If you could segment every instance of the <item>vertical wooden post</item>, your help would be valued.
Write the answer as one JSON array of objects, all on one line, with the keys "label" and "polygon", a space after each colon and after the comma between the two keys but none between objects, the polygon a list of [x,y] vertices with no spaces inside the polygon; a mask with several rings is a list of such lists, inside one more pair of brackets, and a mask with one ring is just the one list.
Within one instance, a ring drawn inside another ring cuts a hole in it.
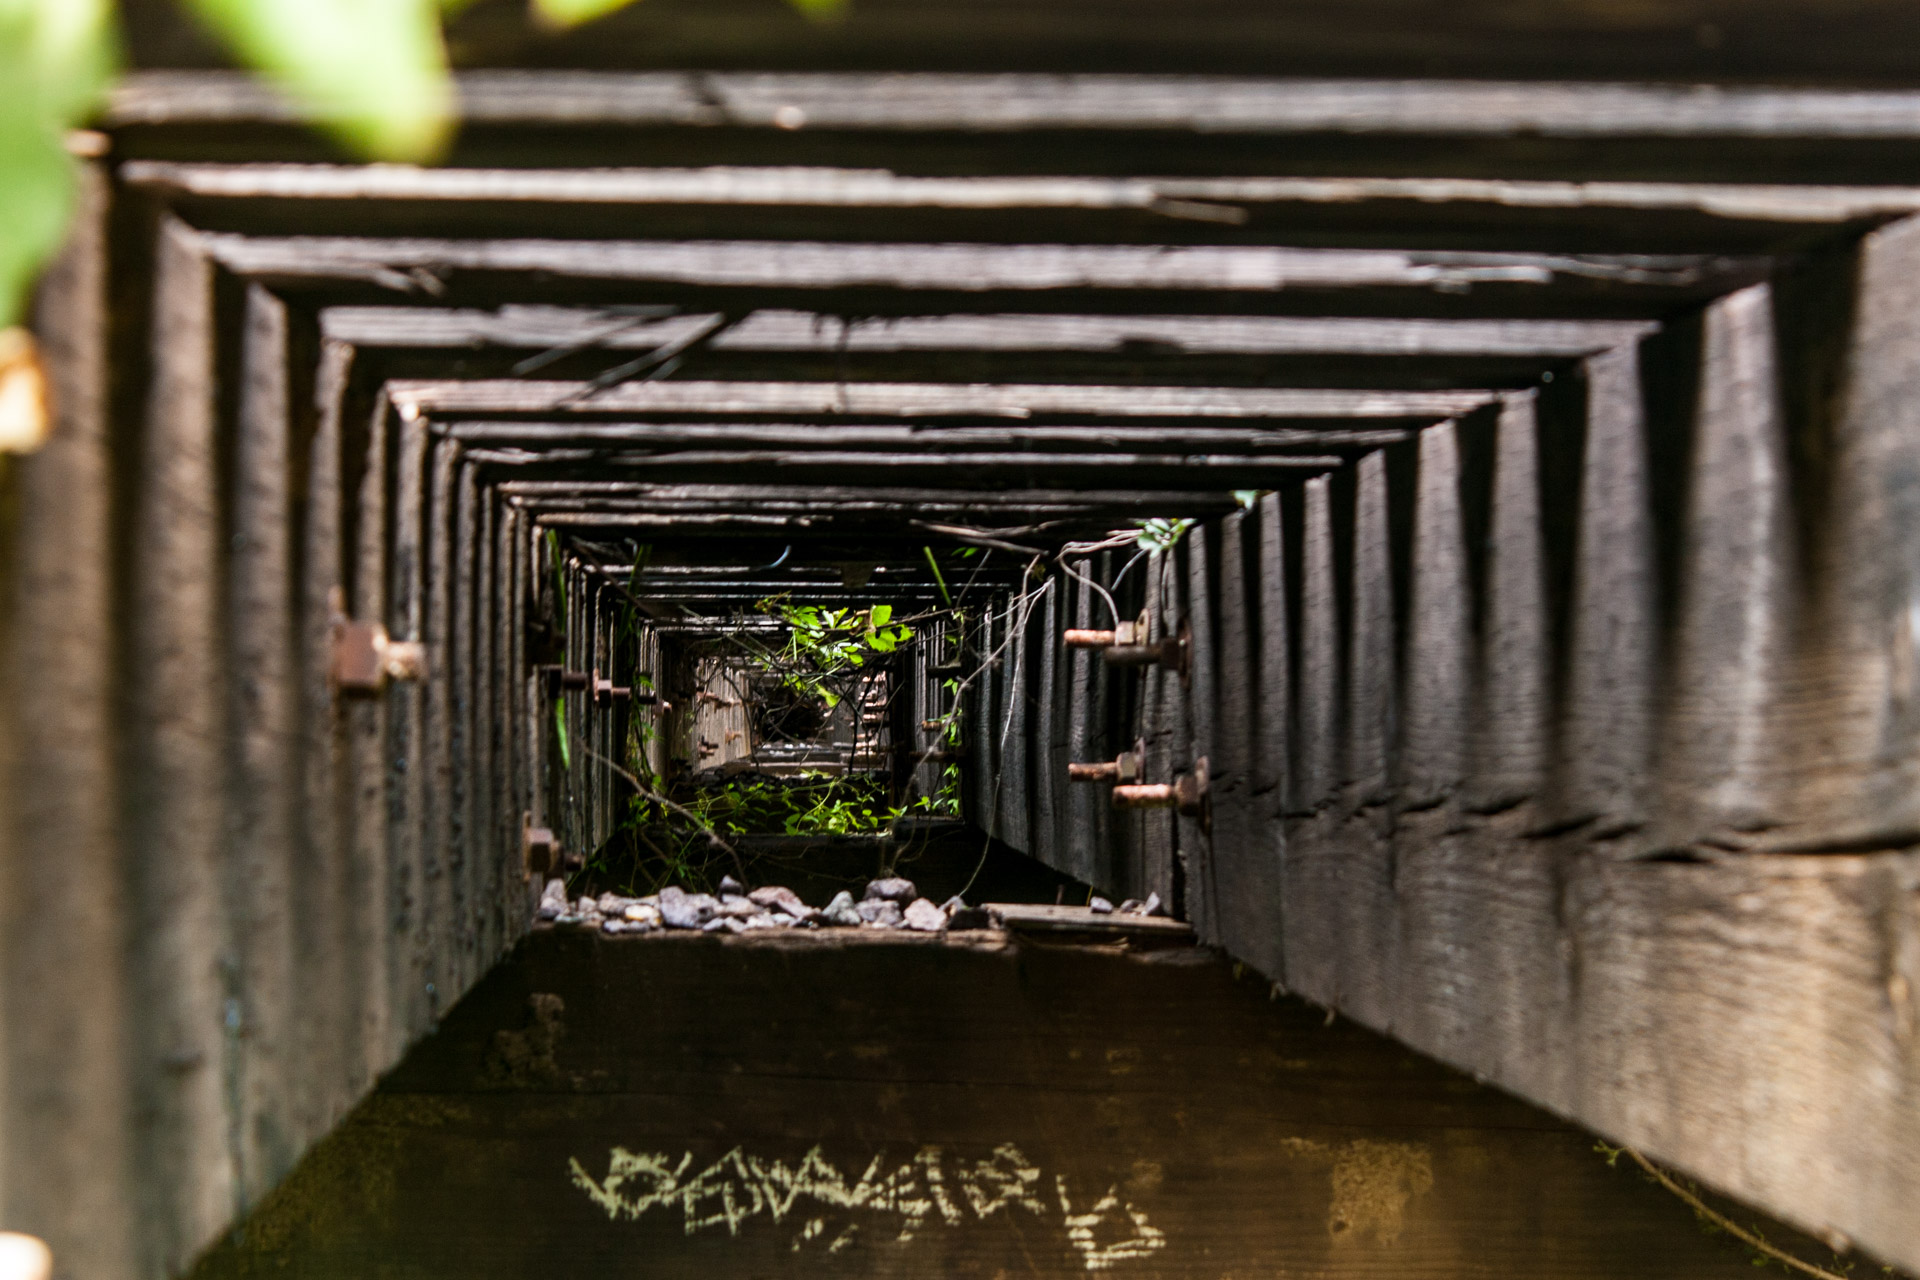
[{"label": "vertical wooden post", "polygon": [[190,228],[166,218],[157,232],[151,380],[139,464],[131,602],[133,680],[126,734],[132,792],[127,831],[132,862],[135,1000],[142,1035],[135,1073],[145,1125],[142,1166],[148,1199],[149,1270],[178,1272],[225,1227],[237,1206],[226,1069],[240,1011],[229,1007],[221,857],[226,838],[225,702],[222,585],[224,555],[213,369],[215,330],[212,268]]},{"label": "vertical wooden post", "polygon": [[1654,547],[1637,346],[1630,343],[1587,359],[1588,411],[1574,575],[1567,698],[1561,729],[1557,818],[1565,823],[1597,819],[1599,835],[1631,829],[1647,818],[1646,792],[1653,734],[1653,686],[1657,640]]},{"label": "vertical wooden post", "polygon": [[0,1223],[44,1237],[70,1275],[120,1280],[138,1275],[134,1177],[138,1169],[129,1103],[130,1063],[151,1061],[139,1039],[124,961],[126,901],[118,811],[123,798],[113,749],[119,729],[113,615],[115,579],[108,393],[107,179],[91,165],[83,171],[79,206],[67,246],[41,281],[33,324],[47,367],[55,417],[47,441],[35,455],[1,460],[11,515],[0,541],[5,607],[0,627],[0,915],[0,1161]]},{"label": "vertical wooden post", "polygon": [[1504,395],[1495,432],[1484,605],[1478,642],[1475,678],[1472,777],[1467,800],[1476,809],[1498,810],[1534,796],[1544,781],[1548,758],[1552,664],[1543,536],[1535,393],[1528,391]]}]

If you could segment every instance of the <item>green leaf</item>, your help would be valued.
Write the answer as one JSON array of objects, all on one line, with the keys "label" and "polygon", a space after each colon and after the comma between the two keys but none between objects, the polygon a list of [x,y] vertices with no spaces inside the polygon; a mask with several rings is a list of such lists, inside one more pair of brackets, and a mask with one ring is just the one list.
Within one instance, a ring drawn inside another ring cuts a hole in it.
[{"label": "green leaf", "polygon": [[892,606],[884,604],[879,604],[872,607],[869,614],[869,627],[875,629],[883,627],[891,620],[892,612]]},{"label": "green leaf", "polygon": [[74,195],[74,166],[64,147],[65,131],[85,121],[102,96],[117,60],[109,0],[0,0],[0,329],[20,322],[31,283],[63,238]]},{"label": "green leaf", "polygon": [[634,0],[532,0],[532,9],[539,20],[552,26],[571,27],[600,18],[630,4]]},{"label": "green leaf", "polygon": [[192,0],[195,11],[244,61],[268,75],[342,141],[363,154],[384,160],[423,162],[439,157],[448,141],[453,121],[453,94],[440,27],[438,0]]},{"label": "green leaf", "polygon": [[566,771],[571,769],[570,749],[565,717],[565,699],[557,699],[554,703],[554,720],[562,766]]}]

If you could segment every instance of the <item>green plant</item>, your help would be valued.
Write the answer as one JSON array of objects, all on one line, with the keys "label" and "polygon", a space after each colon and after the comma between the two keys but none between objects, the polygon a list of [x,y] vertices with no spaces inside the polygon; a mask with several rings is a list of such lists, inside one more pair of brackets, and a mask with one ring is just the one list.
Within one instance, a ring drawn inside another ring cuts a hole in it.
[{"label": "green plant", "polygon": [[780,596],[759,601],[755,609],[782,621],[787,627],[787,643],[766,665],[790,688],[804,696],[821,698],[830,711],[841,700],[842,692],[835,687],[840,678],[866,665],[869,655],[891,653],[913,636],[912,626],[894,622],[892,606],[882,604],[863,610],[795,606]]},{"label": "green plant", "polygon": [[1140,530],[1137,539],[1137,545],[1144,549],[1166,551],[1175,547],[1185,533],[1195,522],[1190,519],[1175,519],[1151,518],[1136,522]]}]

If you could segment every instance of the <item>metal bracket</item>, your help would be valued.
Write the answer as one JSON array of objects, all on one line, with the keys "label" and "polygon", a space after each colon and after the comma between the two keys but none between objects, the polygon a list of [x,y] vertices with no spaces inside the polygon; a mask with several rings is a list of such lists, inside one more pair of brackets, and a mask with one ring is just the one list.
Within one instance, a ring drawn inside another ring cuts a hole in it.
[{"label": "metal bracket", "polygon": [[1206,823],[1209,817],[1209,760],[1204,756],[1198,758],[1190,771],[1179,776],[1172,783],[1116,785],[1112,793],[1112,806],[1119,809],[1175,809],[1185,816],[1196,818]]},{"label": "metal bracket", "polygon": [[[419,682],[428,676],[427,646],[419,642],[391,640],[383,624],[351,620],[336,606],[331,623],[329,673],[332,686],[338,693],[379,694],[390,681]],[[337,587],[333,594],[338,607],[340,593]]]},{"label": "metal bracket", "polygon": [[1144,771],[1145,749],[1143,740],[1136,743],[1133,751],[1120,753],[1114,760],[1105,762],[1073,762],[1068,765],[1068,780],[1076,782],[1111,782],[1119,784],[1133,784],[1138,782]]}]

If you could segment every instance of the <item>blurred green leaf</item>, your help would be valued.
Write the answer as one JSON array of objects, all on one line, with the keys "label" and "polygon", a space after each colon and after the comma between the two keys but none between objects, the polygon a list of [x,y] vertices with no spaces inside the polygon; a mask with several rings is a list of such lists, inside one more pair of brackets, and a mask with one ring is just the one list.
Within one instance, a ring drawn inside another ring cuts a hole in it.
[{"label": "blurred green leaf", "polygon": [[62,240],[74,197],[73,163],[64,150],[65,131],[86,120],[104,92],[116,60],[109,0],[0,0],[0,329],[19,322],[33,280]]},{"label": "blurred green leaf", "polygon": [[833,22],[843,18],[848,8],[848,0],[789,0],[790,4],[808,19],[819,22]]},{"label": "blurred green leaf", "polygon": [[892,606],[884,604],[878,604],[871,608],[869,616],[869,627],[873,629],[884,627],[891,620],[892,612]]},{"label": "blurred green leaf", "polygon": [[427,161],[437,158],[448,142],[453,120],[453,94],[441,32],[439,0],[192,0],[195,11],[249,64],[262,71],[315,114],[330,131],[361,154],[390,161]]},{"label": "blurred green leaf", "polygon": [[633,0],[531,0],[531,7],[537,18],[548,24],[563,27],[570,27],[600,18],[633,2]]}]

